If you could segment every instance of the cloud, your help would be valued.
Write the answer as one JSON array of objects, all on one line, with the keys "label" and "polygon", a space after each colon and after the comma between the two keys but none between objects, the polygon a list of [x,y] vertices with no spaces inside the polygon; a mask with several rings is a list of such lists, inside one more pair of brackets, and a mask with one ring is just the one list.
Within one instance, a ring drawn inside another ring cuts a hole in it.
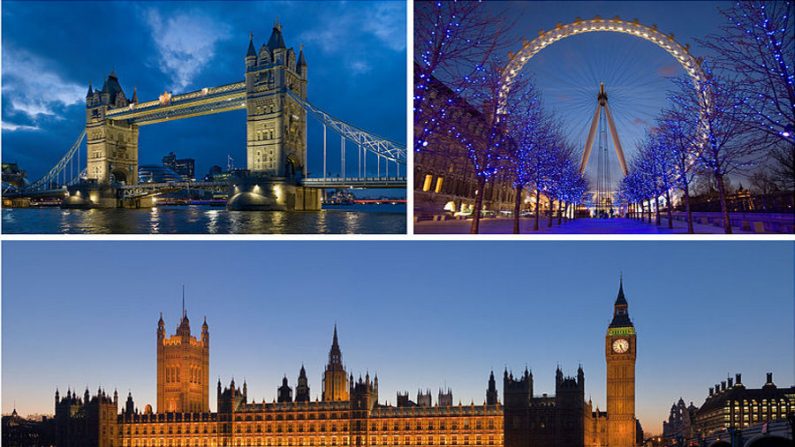
[{"label": "cloud", "polygon": [[230,28],[227,24],[217,22],[202,14],[194,12],[180,12],[169,16],[164,19],[158,10],[153,9],[145,10],[144,19],[150,30],[159,54],[159,69],[165,74],[171,77],[172,84],[171,88],[180,91],[190,85],[203,68],[209,64],[215,56],[216,44],[230,35]]},{"label": "cloud", "polygon": [[39,126],[20,125],[3,121],[2,124],[2,130],[13,131],[33,131],[40,130]]},{"label": "cloud", "polygon": [[356,61],[352,61],[349,65],[349,67],[354,74],[361,74],[369,72],[372,68],[367,62],[358,60]]},{"label": "cloud", "polygon": [[378,38],[381,42],[394,51],[402,51],[406,49],[406,32],[405,28],[406,18],[406,11],[404,3],[400,2],[386,2],[376,4],[375,7],[366,11],[363,21],[363,30],[372,34]]},{"label": "cloud", "polygon": [[405,4],[401,2],[380,2],[376,3],[356,3],[342,5],[336,13],[325,15],[313,29],[302,32],[299,37],[301,41],[327,54],[340,57],[352,75],[361,75],[369,72],[374,68],[370,60],[385,51],[401,52],[406,50],[406,13]]},{"label": "cloud", "polygon": [[[327,53],[332,54],[349,52],[355,43],[371,44],[373,36],[376,42],[390,50],[398,52],[406,50],[406,13],[405,4],[401,2],[382,2],[378,3],[344,4],[341,11],[332,17],[328,16],[323,20],[319,22],[316,28],[302,33],[300,38]],[[354,6],[365,6],[365,9],[355,8]],[[365,34],[364,38],[359,34]]]},{"label": "cloud", "polygon": [[[3,94],[7,96],[11,114],[23,114],[35,122],[40,116],[53,116],[60,119],[60,108],[83,102],[87,87],[64,79],[62,75],[54,71],[55,63],[27,51],[10,47],[3,50]],[[38,126],[9,124],[4,121],[2,129],[7,130],[35,130]]]}]

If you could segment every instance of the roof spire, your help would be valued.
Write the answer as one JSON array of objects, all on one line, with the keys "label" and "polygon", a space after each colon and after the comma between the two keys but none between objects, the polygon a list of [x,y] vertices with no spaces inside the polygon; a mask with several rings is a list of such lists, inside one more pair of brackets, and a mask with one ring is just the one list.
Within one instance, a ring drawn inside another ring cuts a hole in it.
[{"label": "roof spire", "polygon": [[286,48],[283,36],[282,37],[281,26],[278,21],[275,22],[273,28],[272,33],[267,44],[268,48],[272,51],[275,49],[282,49]]},{"label": "roof spire", "polygon": [[253,32],[250,32],[250,40],[246,56],[249,57],[256,57],[256,51],[254,47],[253,40]]},{"label": "roof spire", "polygon": [[303,49],[303,44],[300,45],[299,55],[297,63],[298,66],[305,66],[307,65],[304,54]]},{"label": "roof spire", "polygon": [[623,272],[621,272],[620,277],[620,285],[615,305],[624,305],[624,306],[628,305],[628,304],[625,297],[623,289]]}]

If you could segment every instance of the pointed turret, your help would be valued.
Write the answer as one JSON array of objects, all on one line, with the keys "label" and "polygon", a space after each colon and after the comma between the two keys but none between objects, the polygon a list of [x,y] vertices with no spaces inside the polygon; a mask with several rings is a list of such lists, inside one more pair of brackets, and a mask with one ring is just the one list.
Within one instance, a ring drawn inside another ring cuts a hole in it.
[{"label": "pointed turret", "polygon": [[299,373],[296,390],[295,402],[310,402],[310,390],[308,384],[308,380],[304,366],[302,365]]},{"label": "pointed turret", "polygon": [[285,375],[282,381],[282,385],[278,389],[278,396],[277,401],[280,403],[287,403],[292,402],[292,390],[290,386],[289,388],[287,376]]},{"label": "pointed turret", "polygon": [[303,45],[301,45],[300,48],[297,64],[300,67],[304,67],[307,65],[304,54],[303,49]]},{"label": "pointed turret", "polygon": [[498,393],[496,387],[496,382],[493,371],[491,371],[488,382],[488,386],[486,396],[486,405],[496,405],[498,401]]},{"label": "pointed turret", "polygon": [[281,31],[281,24],[277,21],[274,25],[272,32],[267,44],[268,48],[272,51],[276,49],[285,49],[286,45]]},{"label": "pointed turret", "polygon": [[348,400],[348,390],[349,384],[352,386],[352,380],[350,383],[346,380],[347,376],[342,361],[342,355],[338,340],[337,328],[335,323],[334,329],[332,343],[329,353],[329,360],[324,372],[323,387],[323,401],[343,401]]},{"label": "pointed turret", "polygon": [[94,92],[93,89],[91,81],[90,83],[89,81],[89,85],[86,97],[88,98],[92,96],[93,96]]},{"label": "pointed turret", "polygon": [[133,414],[135,411],[134,403],[133,398],[131,394],[131,391],[129,391],[125,405],[125,413],[129,415],[129,414]]},{"label": "pointed turret", "polygon": [[620,276],[620,285],[615,305],[621,305],[628,306],[628,304],[625,297],[623,289],[623,272]]},{"label": "pointed turret", "polygon": [[623,289],[623,276],[621,274],[618,294],[614,306],[614,316],[609,328],[627,327],[634,327],[628,315],[628,304]]},{"label": "pointed turret", "polygon": [[138,104],[137,89],[137,87],[134,87],[134,90],[133,95],[131,101],[132,103],[137,104]]},{"label": "pointed turret", "polygon": [[257,66],[257,57],[255,48],[253,42],[253,33],[250,33],[250,39],[248,49],[245,58],[245,65],[247,69],[251,69]]},{"label": "pointed turret", "polygon": [[255,47],[253,43],[253,33],[250,33],[250,40],[247,52],[246,57],[256,57],[256,52]]}]

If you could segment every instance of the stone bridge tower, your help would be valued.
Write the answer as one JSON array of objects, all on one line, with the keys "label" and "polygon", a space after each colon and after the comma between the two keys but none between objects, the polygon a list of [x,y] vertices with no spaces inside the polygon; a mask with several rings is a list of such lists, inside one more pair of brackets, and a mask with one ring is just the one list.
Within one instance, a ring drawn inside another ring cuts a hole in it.
[{"label": "stone bridge tower", "polygon": [[306,112],[301,105],[288,95],[288,91],[302,99],[306,99],[307,89],[307,65],[302,48],[297,56],[292,48],[287,48],[282,33],[280,24],[276,23],[267,44],[263,44],[257,52],[255,48],[252,34],[245,59],[246,71],[245,75],[247,120],[247,169],[252,172],[264,174],[270,177],[283,178],[290,183],[294,183],[302,177],[306,161]]},{"label": "stone bridge tower", "polygon": [[101,90],[95,90],[89,85],[86,101],[87,172],[87,178],[103,185],[114,183],[136,184],[138,176],[138,126],[108,119],[106,115],[109,110],[129,107],[133,104],[137,104],[137,95],[134,91],[132,99],[127,98],[118,80],[115,71],[112,71],[105,81]]},{"label": "stone bridge tower", "polygon": [[185,311],[183,301],[183,314],[175,335],[166,338],[165,326],[162,315],[158,323],[157,338],[157,412],[209,412],[209,334],[207,322],[202,323],[201,339],[191,336],[189,320]]}]

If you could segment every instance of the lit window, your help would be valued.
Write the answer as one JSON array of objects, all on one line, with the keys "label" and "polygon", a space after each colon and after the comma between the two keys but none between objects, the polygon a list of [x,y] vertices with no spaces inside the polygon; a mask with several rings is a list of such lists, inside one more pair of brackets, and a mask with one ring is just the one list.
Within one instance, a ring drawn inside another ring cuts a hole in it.
[{"label": "lit window", "polygon": [[423,186],[422,191],[425,192],[429,191],[431,187],[433,176],[429,174],[425,176],[425,178]]}]

